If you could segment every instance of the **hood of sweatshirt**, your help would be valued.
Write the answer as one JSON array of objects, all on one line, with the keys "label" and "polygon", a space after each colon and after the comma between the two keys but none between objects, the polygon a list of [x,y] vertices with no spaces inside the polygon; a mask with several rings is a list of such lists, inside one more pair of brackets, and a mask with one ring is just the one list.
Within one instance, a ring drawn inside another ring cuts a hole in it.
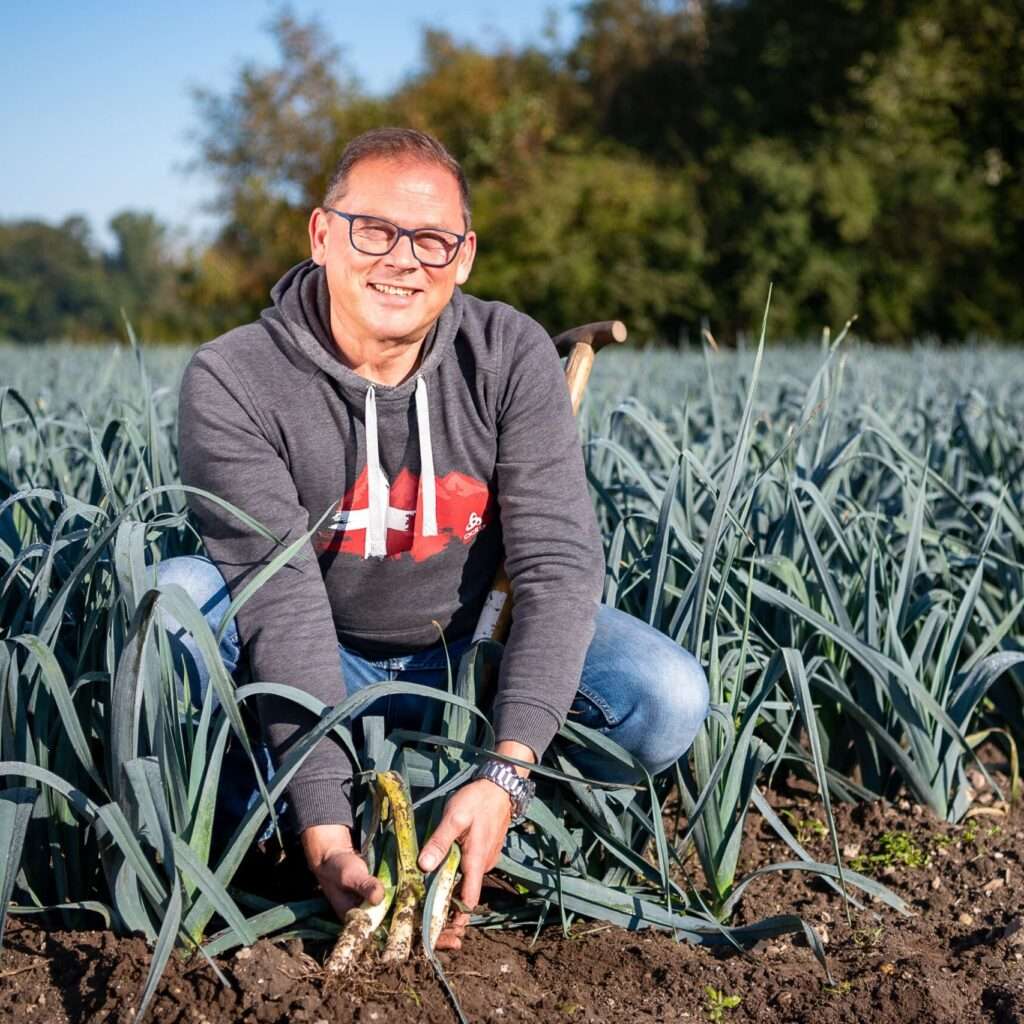
[{"label": "hood of sweatshirt", "polygon": [[286,338],[310,360],[360,401],[371,386],[381,401],[408,399],[414,393],[417,378],[429,379],[451,348],[462,320],[464,297],[457,287],[424,341],[424,350],[419,367],[413,376],[397,386],[374,384],[345,365],[338,356],[330,325],[330,296],[325,269],[310,259],[295,266],[282,276],[271,291],[272,306],[261,312],[261,321],[274,336]]},{"label": "hood of sweatshirt", "polygon": [[390,484],[380,465],[377,402],[415,402],[421,470],[420,481],[423,514],[422,533],[425,537],[437,536],[437,504],[430,420],[430,382],[453,343],[462,317],[463,294],[457,289],[424,340],[424,350],[417,371],[395,387],[372,382],[347,367],[335,353],[335,345],[330,326],[330,294],[324,268],[309,259],[290,269],[271,290],[272,306],[261,313],[261,321],[272,335],[293,344],[320,369],[339,384],[350,400],[363,404],[367,439],[368,511],[364,558],[385,557]]}]

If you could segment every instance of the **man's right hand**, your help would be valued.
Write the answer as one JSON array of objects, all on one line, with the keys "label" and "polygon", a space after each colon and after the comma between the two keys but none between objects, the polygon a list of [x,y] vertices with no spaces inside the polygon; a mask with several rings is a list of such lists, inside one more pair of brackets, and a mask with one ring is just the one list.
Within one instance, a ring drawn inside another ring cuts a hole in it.
[{"label": "man's right hand", "polygon": [[301,842],[309,866],[338,917],[343,920],[348,910],[367,900],[376,905],[385,897],[383,887],[377,878],[370,874],[366,862],[354,847],[349,827],[342,825],[320,825],[307,828],[301,833]]}]

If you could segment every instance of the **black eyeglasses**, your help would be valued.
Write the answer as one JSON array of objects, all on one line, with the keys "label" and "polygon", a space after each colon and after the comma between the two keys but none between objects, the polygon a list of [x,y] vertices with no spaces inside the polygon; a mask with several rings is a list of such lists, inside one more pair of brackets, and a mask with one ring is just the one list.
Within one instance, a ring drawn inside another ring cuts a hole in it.
[{"label": "black eyeglasses", "polygon": [[403,235],[410,238],[413,254],[422,265],[433,267],[445,267],[453,261],[467,235],[436,228],[405,229],[379,217],[346,213],[326,206],[325,211],[336,215],[348,221],[350,242],[357,251],[369,255],[384,255],[392,251]]}]

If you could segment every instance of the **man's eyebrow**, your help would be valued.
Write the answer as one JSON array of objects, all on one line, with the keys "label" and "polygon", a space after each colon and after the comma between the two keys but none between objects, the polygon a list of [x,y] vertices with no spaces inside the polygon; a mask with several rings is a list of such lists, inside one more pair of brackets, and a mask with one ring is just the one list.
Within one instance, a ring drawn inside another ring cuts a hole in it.
[{"label": "man's eyebrow", "polygon": [[[432,224],[414,226],[406,229],[411,230],[435,230],[455,234],[460,234],[464,233],[453,228]],[[363,210],[358,212],[350,211],[354,216],[371,216],[403,228],[408,227],[380,214]]]}]

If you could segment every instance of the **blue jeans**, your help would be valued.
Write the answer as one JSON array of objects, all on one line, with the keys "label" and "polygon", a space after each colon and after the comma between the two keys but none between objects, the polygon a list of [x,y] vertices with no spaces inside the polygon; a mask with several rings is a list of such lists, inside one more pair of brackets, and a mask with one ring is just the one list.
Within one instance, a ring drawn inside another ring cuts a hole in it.
[{"label": "blue jeans", "polygon": [[[569,719],[599,731],[632,754],[653,774],[670,766],[688,750],[708,712],[709,692],[705,674],[693,656],[647,624],[615,608],[599,606],[593,638],[586,655],[578,691],[569,712]],[[439,644],[414,654],[370,660],[338,644],[346,687],[349,693],[398,678],[443,689],[447,683],[447,663],[444,645]],[[175,584],[184,589],[201,610],[215,633],[231,601],[223,576],[213,562],[201,555],[167,559],[158,566],[158,584]],[[383,715],[389,726],[423,725],[424,705],[439,707],[438,703],[406,694],[371,703],[361,714]],[[192,702],[201,704],[210,677],[192,637],[164,613],[163,624],[171,634],[177,658],[190,657],[189,676],[193,683]],[[566,753],[586,777],[612,782],[637,781],[622,774],[622,765],[574,747]],[[228,673],[235,673],[242,655],[238,632],[233,621],[223,635],[219,650]],[[447,655],[455,671],[472,638],[467,636],[448,644]],[[222,789],[230,786],[230,766],[226,764]],[[246,779],[252,779],[243,765]]]}]

